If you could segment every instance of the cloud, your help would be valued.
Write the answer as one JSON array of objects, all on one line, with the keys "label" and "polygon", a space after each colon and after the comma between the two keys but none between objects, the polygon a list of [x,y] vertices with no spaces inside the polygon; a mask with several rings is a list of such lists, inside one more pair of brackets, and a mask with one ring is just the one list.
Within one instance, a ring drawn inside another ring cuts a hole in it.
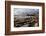
[{"label": "cloud", "polygon": [[14,15],[23,15],[24,16],[28,14],[31,14],[39,12],[39,9],[35,9],[23,8],[15,8],[14,11]]}]

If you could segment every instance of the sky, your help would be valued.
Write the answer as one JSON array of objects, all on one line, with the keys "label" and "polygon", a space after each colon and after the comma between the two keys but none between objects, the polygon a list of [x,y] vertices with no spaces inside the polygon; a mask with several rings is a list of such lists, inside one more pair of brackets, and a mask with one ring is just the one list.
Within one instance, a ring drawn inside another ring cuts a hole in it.
[{"label": "sky", "polygon": [[39,12],[39,9],[35,9],[25,8],[14,8],[14,15],[23,15],[24,16],[28,14],[31,14]]}]

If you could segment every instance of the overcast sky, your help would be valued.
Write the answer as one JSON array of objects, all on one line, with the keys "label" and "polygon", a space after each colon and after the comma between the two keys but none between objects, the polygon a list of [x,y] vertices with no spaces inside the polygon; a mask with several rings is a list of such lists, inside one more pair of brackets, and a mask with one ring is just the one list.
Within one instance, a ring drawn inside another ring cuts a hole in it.
[{"label": "overcast sky", "polygon": [[24,15],[35,13],[39,12],[39,9],[35,9],[23,8],[14,8],[14,15],[21,15],[26,16]]}]

